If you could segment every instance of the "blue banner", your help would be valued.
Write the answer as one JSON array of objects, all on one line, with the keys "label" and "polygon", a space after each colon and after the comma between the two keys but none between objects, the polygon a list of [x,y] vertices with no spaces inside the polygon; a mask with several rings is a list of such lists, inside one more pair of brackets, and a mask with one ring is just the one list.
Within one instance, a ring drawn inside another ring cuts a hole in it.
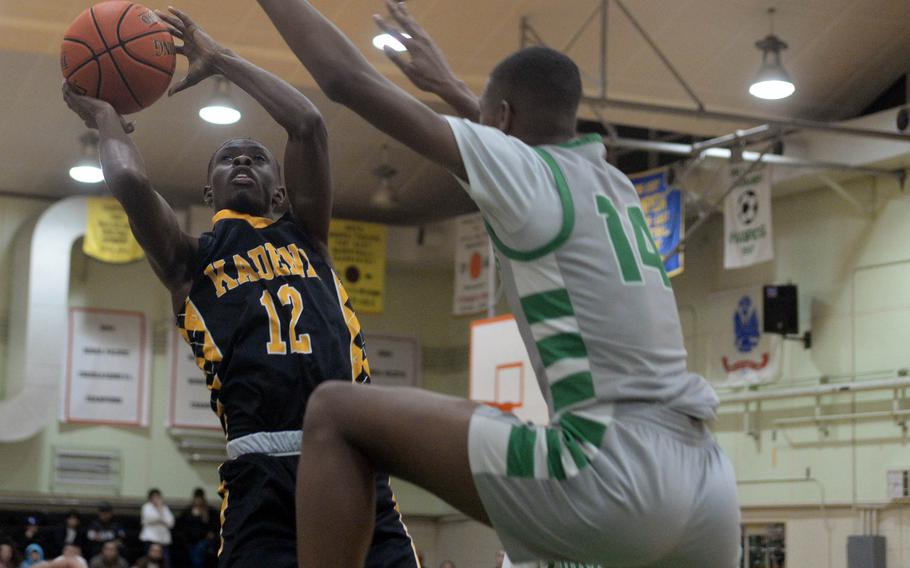
[{"label": "blue banner", "polygon": [[667,255],[677,247],[684,232],[684,202],[681,190],[671,188],[667,182],[667,170],[659,170],[631,176],[630,178],[638,193],[645,216],[661,256],[665,258],[665,269],[668,275],[672,277],[683,272],[684,266],[683,254],[679,251],[667,259]]}]

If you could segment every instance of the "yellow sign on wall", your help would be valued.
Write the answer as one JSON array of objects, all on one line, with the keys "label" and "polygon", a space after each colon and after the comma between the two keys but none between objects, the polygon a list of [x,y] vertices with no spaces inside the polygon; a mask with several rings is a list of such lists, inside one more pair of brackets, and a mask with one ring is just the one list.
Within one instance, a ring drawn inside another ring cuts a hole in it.
[{"label": "yellow sign on wall", "polygon": [[83,252],[88,256],[104,262],[117,263],[126,263],[141,260],[144,256],[143,251],[133,235],[125,212],[117,200],[112,198],[99,198],[93,197],[88,199],[87,209],[86,230],[83,245]]},{"label": "yellow sign on wall", "polygon": [[386,255],[387,230],[384,225],[344,220],[332,220],[330,228],[329,247],[336,270],[350,297],[355,311],[370,313],[381,313],[383,309]]}]

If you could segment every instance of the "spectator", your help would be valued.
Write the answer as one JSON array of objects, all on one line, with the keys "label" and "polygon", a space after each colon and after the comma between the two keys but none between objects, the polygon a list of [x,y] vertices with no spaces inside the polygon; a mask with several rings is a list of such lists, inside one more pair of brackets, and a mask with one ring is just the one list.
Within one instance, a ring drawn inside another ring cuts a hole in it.
[{"label": "spectator", "polygon": [[18,568],[21,562],[18,556],[18,552],[12,542],[0,542],[0,568]]},{"label": "spectator", "polygon": [[110,541],[116,541],[117,547],[122,546],[126,535],[124,530],[120,524],[113,520],[113,511],[111,505],[106,502],[102,502],[99,507],[98,519],[91,523],[87,532],[87,538],[90,544],[90,548],[87,552],[92,558],[100,553],[104,543]]},{"label": "spectator", "polygon": [[449,560],[445,560],[440,564],[439,568],[456,568],[455,564],[453,561]]},{"label": "spectator", "polygon": [[164,549],[160,544],[154,543],[149,546],[147,555],[139,559],[133,568],[169,568],[169,565],[164,556]]},{"label": "spectator", "polygon": [[496,554],[496,563],[495,568],[503,568],[505,557],[505,551],[503,550],[498,550]]},{"label": "spectator", "polygon": [[29,568],[44,561],[44,552],[42,547],[38,544],[28,544],[25,550],[25,558],[19,568]]},{"label": "spectator", "polygon": [[63,524],[57,527],[54,534],[55,553],[62,554],[66,546],[71,544],[76,546],[82,550],[87,550],[87,546],[88,542],[86,533],[81,523],[81,517],[77,511],[71,510],[67,515]]},{"label": "spectator", "polygon": [[182,513],[177,522],[175,532],[179,536],[186,548],[188,558],[192,568],[204,568],[207,558],[216,554],[218,546],[217,534],[219,530],[218,515],[214,508],[209,507],[205,498],[205,492],[201,487],[194,490],[192,505]]},{"label": "spectator", "polygon": [[88,568],[88,563],[82,555],[81,547],[77,544],[73,543],[68,543],[63,546],[62,554],[55,559],[55,562],[63,560],[68,560],[70,566],[79,566],[79,568]]},{"label": "spectator", "polygon": [[101,553],[92,558],[90,564],[90,568],[129,568],[128,563],[120,556],[119,545],[116,540],[110,540],[102,544]]},{"label": "spectator", "polygon": [[37,544],[41,545],[42,551],[46,544],[43,542],[38,519],[36,516],[28,516],[25,521],[25,525],[21,532],[17,535],[17,541],[19,550],[24,551],[29,544]]},{"label": "spectator", "polygon": [[148,500],[141,508],[141,520],[142,528],[139,538],[145,545],[147,551],[151,544],[161,544],[166,560],[168,557],[168,548],[171,543],[171,530],[174,526],[175,522],[173,515],[163,500],[160,490],[153,488],[148,493]]}]

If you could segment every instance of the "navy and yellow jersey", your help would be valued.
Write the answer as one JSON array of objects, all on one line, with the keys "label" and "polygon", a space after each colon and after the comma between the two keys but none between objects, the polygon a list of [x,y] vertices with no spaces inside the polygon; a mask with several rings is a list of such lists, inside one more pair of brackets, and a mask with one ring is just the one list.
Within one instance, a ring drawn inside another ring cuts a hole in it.
[{"label": "navy and yellow jersey", "polygon": [[179,330],[192,349],[198,365],[205,373],[213,407],[229,440],[257,432],[300,430],[307,399],[319,383],[329,380],[371,381],[360,325],[347,294],[335,272],[288,214],[276,221],[222,209],[214,218],[213,230],[200,236],[191,289],[177,320]]}]

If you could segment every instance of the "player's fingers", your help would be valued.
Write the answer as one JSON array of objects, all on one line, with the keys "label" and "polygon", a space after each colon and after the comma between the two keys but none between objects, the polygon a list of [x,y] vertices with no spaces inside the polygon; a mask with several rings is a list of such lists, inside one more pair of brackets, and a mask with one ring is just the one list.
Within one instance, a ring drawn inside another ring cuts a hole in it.
[{"label": "player's fingers", "polygon": [[185,51],[184,45],[181,45],[175,44],[175,50],[177,54],[186,56]]},{"label": "player's fingers", "polygon": [[195,25],[196,25],[192,18],[180,10],[172,6],[167,7],[171,13],[181,20],[186,28],[190,28]]},{"label": "player's fingers", "polygon": [[184,39],[184,33],[178,28],[165,22],[165,26],[172,36],[182,40]]},{"label": "player's fingers", "polygon": [[169,89],[168,94],[169,97],[174,95],[184,90],[190,86],[188,83],[188,78],[184,78],[184,79],[178,82]]},{"label": "player's fingers", "polygon": [[185,26],[183,22],[178,18],[170,14],[164,12],[160,10],[155,10],[156,13],[162,21],[171,26],[177,28],[182,31]]},{"label": "player's fingers", "polygon": [[384,20],[380,15],[376,14],[373,17],[376,24],[380,29],[395,39],[407,48],[410,38],[406,37],[397,29]]},{"label": "player's fingers", "polygon": [[390,46],[384,46],[383,51],[388,58],[400,69],[407,75],[409,76],[412,69],[411,63],[401,57],[400,53]]},{"label": "player's fingers", "polygon": [[405,31],[413,37],[420,33],[420,29],[415,20],[410,15],[407,10],[404,2],[398,2],[394,0],[386,0],[386,4],[390,13],[395,20],[402,28]]}]

